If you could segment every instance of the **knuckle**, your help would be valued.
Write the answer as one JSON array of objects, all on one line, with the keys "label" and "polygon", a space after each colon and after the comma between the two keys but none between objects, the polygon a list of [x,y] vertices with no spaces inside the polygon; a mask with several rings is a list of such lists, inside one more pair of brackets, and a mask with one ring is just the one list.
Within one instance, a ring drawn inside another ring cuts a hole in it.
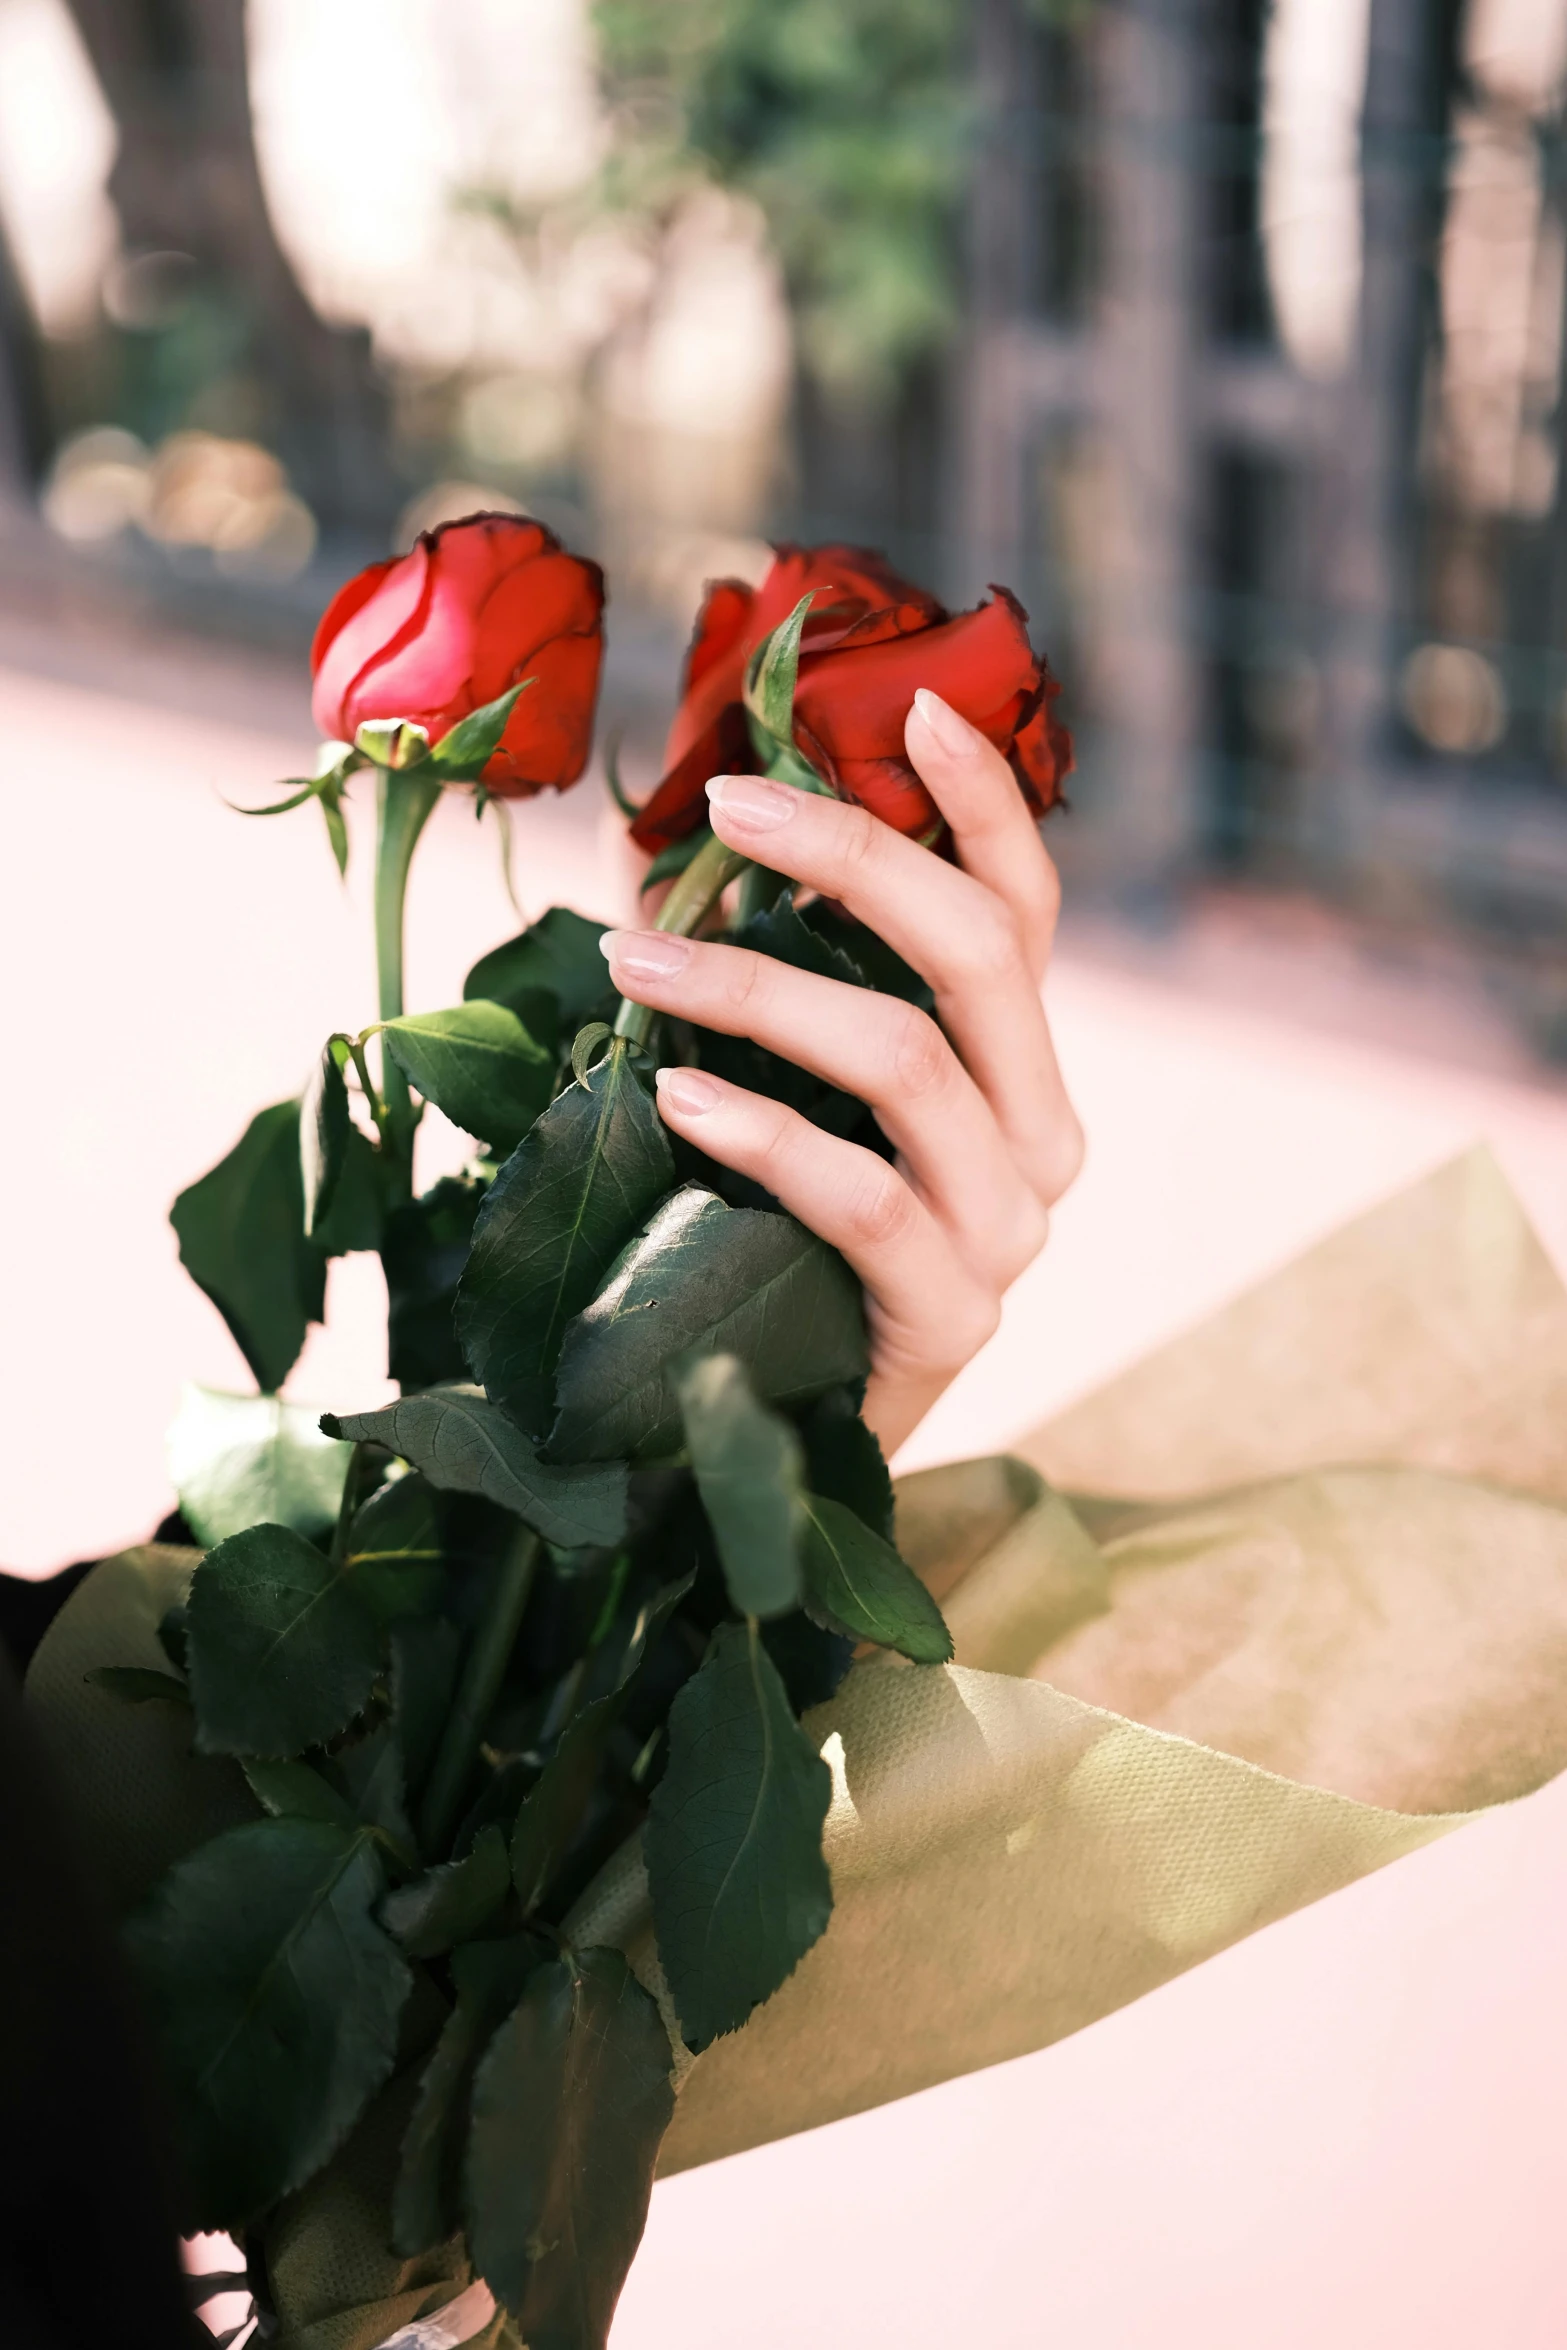
[{"label": "knuckle", "polygon": [[894,1016],[892,1043],[892,1068],[901,1096],[921,1098],[944,1087],[956,1065],[950,1045],[936,1022],[923,1012],[908,1006]]},{"label": "knuckle", "polygon": [[1053,1121],[1051,1130],[1033,1154],[1036,1168],[1035,1187],[1046,1207],[1055,1203],[1068,1191],[1081,1171],[1086,1153],[1086,1139],[1080,1120],[1068,1107]]},{"label": "knuckle", "polygon": [[881,827],[867,811],[846,803],[838,803],[839,819],[836,829],[837,835],[833,848],[833,860],[840,878],[846,883],[861,883],[877,868],[882,852]]},{"label": "knuckle", "polygon": [[1032,1191],[1027,1191],[1020,1204],[1012,1238],[1010,1278],[1014,1278],[1038,1257],[1047,1243],[1051,1224],[1050,1213],[1043,1200]]},{"label": "knuckle", "polygon": [[742,949],[729,948],[724,953],[721,982],[724,1002],[736,1014],[763,997],[769,977],[764,957]]},{"label": "knuckle", "polygon": [[996,981],[1012,973],[1021,958],[1021,945],[1018,926],[1010,912],[989,891],[979,891],[958,933],[954,959],[964,974],[978,981]]},{"label": "knuckle", "polygon": [[902,1178],[883,1162],[873,1159],[871,1165],[862,1171],[850,1189],[845,1205],[845,1226],[856,1241],[877,1249],[894,1245],[910,1236],[919,1216],[918,1202]]},{"label": "knuckle", "polygon": [[942,1318],[942,1353],[947,1367],[955,1371],[967,1364],[995,1335],[1001,1320],[1000,1300],[992,1290],[975,1284],[949,1300]]}]

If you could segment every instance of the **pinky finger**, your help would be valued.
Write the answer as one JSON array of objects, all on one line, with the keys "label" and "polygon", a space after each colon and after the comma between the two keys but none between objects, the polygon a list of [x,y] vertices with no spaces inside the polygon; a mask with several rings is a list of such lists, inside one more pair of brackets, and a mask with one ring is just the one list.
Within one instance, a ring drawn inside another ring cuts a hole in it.
[{"label": "pinky finger", "polygon": [[880,1371],[941,1382],[964,1364],[992,1333],[998,1316],[994,1300],[974,1281],[947,1235],[899,1172],[875,1153],[827,1134],[796,1112],[703,1072],[665,1066],[657,1072],[658,1106],[666,1123],[717,1161],[761,1184],[796,1218],[842,1254],[869,1292]]}]

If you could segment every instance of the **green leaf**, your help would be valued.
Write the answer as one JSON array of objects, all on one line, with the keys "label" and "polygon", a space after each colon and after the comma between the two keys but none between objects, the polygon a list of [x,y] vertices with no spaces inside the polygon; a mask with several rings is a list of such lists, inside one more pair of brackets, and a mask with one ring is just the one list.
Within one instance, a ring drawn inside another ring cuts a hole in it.
[{"label": "green leaf", "polygon": [[430,1959],[479,1934],[502,1906],[512,1885],[505,1838],[498,1826],[488,1825],[480,1829],[470,1852],[460,1860],[434,1867],[415,1881],[389,1895],[381,1911],[383,1923],[412,1957]]},{"label": "green leaf", "polygon": [[549,1440],[550,1455],[568,1461],[623,1457],[644,1461],[669,1457],[682,1441],[676,1367],[689,1352],[731,1353],[741,1361],[763,1400],[798,1404],[868,1368],[861,1288],[839,1255],[788,1215],[728,1207],[712,1194],[690,1186],[667,1201],[566,1336],[557,1383],[558,1418]]},{"label": "green leaf", "polygon": [[519,935],[480,958],[468,973],[463,990],[464,1000],[487,999],[511,1008],[527,1027],[531,1006],[540,996],[550,998],[558,1009],[560,1029],[573,1029],[614,999],[600,945],[602,926],[566,908],[555,906]]},{"label": "green leaf", "polygon": [[620,1710],[619,1694],[601,1696],[580,1708],[565,1728],[555,1752],[519,1810],[510,1845],[510,1874],[526,1915],[532,1912],[542,1899],[555,1866],[569,1842],[591,1796],[604,1750]]},{"label": "green leaf", "polygon": [[769,746],[793,747],[793,706],[802,631],[817,591],[811,591],[801,598],[788,617],[773,630],[756,649],[748,663],[743,697],[749,715],[769,741]]},{"label": "green leaf", "polygon": [[954,1647],[937,1602],[892,1546],[876,1534],[842,1503],[812,1494],[805,1498],[804,1562],[807,1612],[828,1628],[896,1650],[919,1664],[950,1662]]},{"label": "green leaf", "polygon": [[190,2230],[238,2228],[310,2178],[340,2145],[396,2060],[398,2018],[413,1982],[407,1964],[374,1919],[385,1875],[369,1834],[291,1817],[262,1821],[222,1833],[172,1869],[128,1930],[132,1954],[149,1992],[174,2102],[192,2200],[181,2221]]},{"label": "green leaf", "polygon": [[550,1961],[531,1974],[518,2005],[497,2032],[477,2070],[466,2172],[468,2231],[476,2265],[532,2350],[603,2350],[618,2297],[643,2232],[659,2146],[674,2111],[669,2042],[656,2006],[616,1950],[596,1948]]},{"label": "green leaf", "polygon": [[473,1373],[523,1426],[539,1433],[550,1417],[551,1379],[566,1326],[592,1296],[611,1264],[673,1180],[673,1163],[665,1129],[623,1046],[615,1046],[585,1078],[566,1088],[544,1112],[493,1183],[475,1227],[472,1251],[457,1292],[456,1327]]},{"label": "green leaf", "polygon": [[627,1482],[625,1468],[618,1463],[589,1473],[546,1465],[511,1420],[476,1387],[432,1387],[372,1412],[346,1416],[322,1415],[323,1429],[353,1441],[376,1443],[408,1460],[436,1488],[477,1494],[516,1515],[551,1541],[568,1548],[605,1546],[618,1541],[624,1529]]},{"label": "green leaf", "polygon": [[445,781],[478,780],[500,741],[519,697],[535,681],[527,678],[463,718],[432,746],[427,763]]},{"label": "green leaf", "polygon": [[182,1264],[222,1314],[261,1389],[275,1392],[297,1359],[309,1324],[322,1318],[325,1258],[306,1236],[298,1136],[299,1102],[288,1100],[257,1113],[237,1145],[214,1169],[176,1197],[170,1219],[179,1240]]},{"label": "green leaf", "polygon": [[380,1251],[388,1289],[388,1374],[407,1392],[466,1377],[467,1370],[454,1328],[453,1311],[458,1280],[468,1257],[474,1224],[485,1195],[485,1186],[469,1177],[444,1177],[418,1199],[396,1207],[388,1217]]},{"label": "green leaf", "polygon": [[531,1970],[539,1963],[540,1947],[530,1936],[516,1936],[503,1940],[469,1942],[454,1950],[451,1963],[457,2000],[422,2076],[418,2098],[405,2135],[393,2200],[394,2243],[401,2254],[414,2256],[446,2241],[461,2225],[461,2175],[469,2118],[469,2094],[477,2064],[501,2022],[514,2005]]},{"label": "green leaf", "polygon": [[349,1127],[340,1174],[332,1194],[330,1205],[320,1217],[311,1236],[315,1246],[327,1257],[379,1249],[387,1218],[388,1169],[380,1151],[356,1126]]},{"label": "green leaf", "polygon": [[800,1432],[806,1449],[807,1481],[810,1491],[844,1504],[885,1541],[893,1543],[895,1505],[891,1478],[876,1436],[859,1415],[852,1392],[846,1387],[824,1395],[802,1420]]},{"label": "green leaf", "polygon": [[494,1002],[480,1000],[433,1013],[407,1016],[387,1023],[381,1032],[385,1046],[414,1087],[462,1129],[506,1152],[513,1150],[551,1099],[556,1063],[531,1037],[513,1012]]},{"label": "green leaf", "polygon": [[409,1794],[417,1798],[434,1757],[456,1683],[462,1643],[458,1628],[443,1616],[394,1624],[389,1633],[393,1711],[403,1752]]},{"label": "green leaf", "polygon": [[415,1472],[395,1477],[369,1498],[352,1519],[342,1562],[359,1594],[381,1623],[390,1624],[401,1617],[430,1615],[437,1609],[444,1589],[443,1553],[436,1497],[429,1483]]},{"label": "green leaf", "polygon": [[106,1666],[90,1670],[84,1677],[88,1683],[127,1703],[171,1702],[190,1707],[190,1690],[182,1680],[153,1668],[132,1666]]},{"label": "green leaf", "polygon": [[891,995],[929,1010],[934,1007],[934,994],[928,982],[872,930],[845,916],[834,902],[818,899],[805,908],[801,918],[809,930],[849,958],[875,992]]},{"label": "green leaf", "polygon": [[319,778],[305,779],[290,778],[282,780],[279,786],[288,796],[275,802],[253,807],[225,801],[231,811],[247,817],[268,817],[290,812],[321,794],[322,784]]},{"label": "green leaf", "polygon": [[348,1039],[336,1033],[327,1042],[301,1100],[299,1130],[305,1232],[313,1238],[331,1203],[346,1157],[352,1124],[344,1072],[349,1055]]},{"label": "green leaf", "polygon": [[352,1803],[317,1770],[300,1761],[249,1758],[241,1766],[253,1793],[271,1816],[314,1820],[353,1830],[360,1825]]},{"label": "green leaf", "polygon": [[417,1866],[417,1844],[407,1812],[405,1779],[401,1746],[394,1722],[384,1720],[370,1734],[339,1750],[333,1766],[341,1777],[359,1821],[381,1832],[404,1867]]},{"label": "green leaf", "polygon": [[675,879],[688,867],[713,838],[711,827],[705,824],[661,848],[653,857],[639,884],[639,894],[644,894],[661,883]]},{"label": "green leaf", "polygon": [[831,1772],[793,1717],[783,1686],[754,1626],[719,1625],[700,1670],[678,1693],[669,1714],[669,1763],[652,1797],[644,1844],[659,1952],[685,2039],[696,2050],[737,2027],[783,1982],[825,1929],[833,1899],[820,1839],[832,1792]]},{"label": "green leaf", "polygon": [[325,788],[318,794],[329,844],[340,878],[346,878],[349,859],[350,842],[345,819],[342,810],[342,794],[340,788]]},{"label": "green leaf", "polygon": [[167,1439],[168,1466],[182,1513],[201,1544],[210,1546],[263,1521],[309,1535],[321,1533],[335,1523],[351,1449],[322,1435],[315,1411],[268,1396],[238,1395],[187,1385]]},{"label": "green leaf", "polygon": [[286,1758],[335,1736],[362,1711],[381,1666],[382,1631],[347,1577],[305,1538],[282,1526],[260,1525],[230,1537],[207,1555],[192,1577],[187,1619],[188,1653],[200,1751]]},{"label": "green leaf", "polygon": [[861,988],[869,985],[864,973],[848,953],[803,920],[791,897],[793,885],[785,882],[771,906],[747,920],[733,934],[733,944],[771,957],[799,970]]},{"label": "green leaf", "polygon": [[664,1586],[639,1615],[611,1691],[583,1705],[569,1721],[549,1762],[519,1809],[510,1845],[511,1876],[526,1913],[538,1907],[588,1805],[608,1741],[639,1667],[667,1620],[692,1587],[694,1573]]},{"label": "green leaf", "polygon": [[732,1605],[741,1614],[762,1617],[780,1615],[799,1604],[801,1593],[799,1550],[802,1454],[799,1442],[789,1423],[757,1403],[743,1368],[734,1356],[701,1357],[677,1371],[677,1392],[692,1466],[717,1547]]}]

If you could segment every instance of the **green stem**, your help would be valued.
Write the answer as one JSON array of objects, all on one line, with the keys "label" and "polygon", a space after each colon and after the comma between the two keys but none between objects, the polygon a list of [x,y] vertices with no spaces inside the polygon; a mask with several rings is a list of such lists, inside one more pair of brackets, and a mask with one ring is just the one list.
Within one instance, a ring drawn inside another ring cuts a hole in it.
[{"label": "green stem", "polygon": [[541,1538],[529,1528],[520,1527],[498,1569],[482,1617],[474,1633],[462,1675],[421,1803],[419,1824],[421,1848],[428,1858],[443,1853],[457,1820],[459,1807],[520,1628],[536,1570]]},{"label": "green stem", "polygon": [[[400,1017],[404,1009],[404,907],[410,864],[422,830],[440,794],[440,782],[416,771],[381,770],[378,793],[378,842],[375,881],[375,939],[378,985],[378,1015],[382,1022]],[[416,1120],[407,1080],[382,1047],[382,1094],[385,1110],[384,1146],[404,1197],[412,1197],[413,1138]]]},{"label": "green stem", "polygon": [[[715,837],[708,841],[674,882],[654,923],[655,930],[687,937],[695,931],[729,883],[748,870],[750,860]],[[612,1033],[639,1047],[646,1047],[655,1016],[651,1008],[622,999]]]}]

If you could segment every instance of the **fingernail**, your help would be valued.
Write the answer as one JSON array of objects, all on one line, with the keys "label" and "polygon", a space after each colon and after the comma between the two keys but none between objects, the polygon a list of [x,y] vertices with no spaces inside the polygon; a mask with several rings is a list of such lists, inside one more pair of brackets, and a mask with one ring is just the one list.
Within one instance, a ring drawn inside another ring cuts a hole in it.
[{"label": "fingernail", "polygon": [[661,1066],[656,1072],[655,1081],[659,1098],[679,1114],[700,1115],[715,1109],[721,1098],[721,1090],[714,1080],[699,1071],[678,1067]]},{"label": "fingernail", "polygon": [[971,755],[979,738],[976,730],[932,690],[921,688],[916,691],[914,698],[915,709],[942,749],[955,756]]},{"label": "fingernail", "polygon": [[688,964],[692,949],[690,940],[662,933],[610,930],[603,935],[600,946],[613,968],[636,980],[659,981],[672,978]]},{"label": "fingernail", "polygon": [[738,830],[768,832],[783,826],[796,811],[800,795],[793,787],[758,776],[714,776],[705,787],[710,802]]}]

